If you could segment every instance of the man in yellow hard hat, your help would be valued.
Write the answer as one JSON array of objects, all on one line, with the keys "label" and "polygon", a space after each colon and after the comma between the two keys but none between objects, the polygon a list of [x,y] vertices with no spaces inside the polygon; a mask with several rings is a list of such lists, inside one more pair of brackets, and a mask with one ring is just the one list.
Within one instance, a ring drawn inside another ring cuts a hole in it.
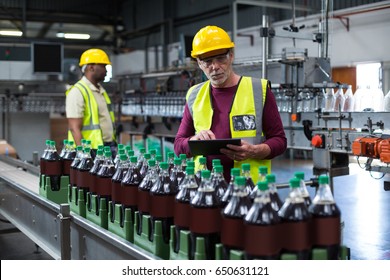
[{"label": "man in yellow hard hat", "polygon": [[115,119],[111,101],[107,93],[101,84],[104,80],[107,73],[106,66],[111,64],[108,56],[102,49],[87,49],[81,56],[79,64],[82,70],[83,76],[71,89],[66,92],[66,113],[68,121],[68,136],[69,140],[74,140],[76,145],[81,145],[81,139],[91,140],[92,149],[96,149],[100,145],[111,146],[114,153],[116,145],[115,134]]},{"label": "man in yellow hard hat", "polygon": [[242,163],[250,163],[252,180],[257,184],[258,172],[258,166],[268,166],[268,173],[271,169],[270,159],[283,153],[287,146],[287,141],[274,96],[270,88],[270,83],[264,79],[241,76],[235,73],[232,66],[234,58],[234,44],[225,30],[216,26],[206,26],[198,31],[193,40],[191,56],[196,59],[198,65],[207,77],[208,81],[196,85],[190,88],[187,93],[183,117],[174,142],[174,149],[176,154],[186,153],[188,157],[192,157],[188,144],[188,140],[204,140],[234,138],[241,138],[241,145],[228,145],[226,149],[220,149],[221,155],[207,155],[207,166],[211,169],[212,159],[219,158],[224,168],[224,175],[226,180],[230,180],[230,172],[232,167],[241,168]]}]

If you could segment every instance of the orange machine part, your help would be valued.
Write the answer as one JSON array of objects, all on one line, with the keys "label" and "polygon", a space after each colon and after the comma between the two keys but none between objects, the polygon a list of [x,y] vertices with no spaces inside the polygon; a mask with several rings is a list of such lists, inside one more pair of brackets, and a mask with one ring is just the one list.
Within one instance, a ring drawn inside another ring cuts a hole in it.
[{"label": "orange machine part", "polygon": [[390,139],[383,139],[378,145],[378,149],[380,156],[380,160],[385,163],[390,163]]},{"label": "orange machine part", "polygon": [[318,148],[322,146],[323,142],[321,136],[317,135],[314,135],[312,138],[311,142],[312,146]]},{"label": "orange machine part", "polygon": [[360,138],[356,138],[352,144],[352,151],[354,155],[359,156],[363,156],[367,157],[376,158],[376,159],[380,158],[379,143],[384,140],[380,138],[368,137],[358,137]]}]

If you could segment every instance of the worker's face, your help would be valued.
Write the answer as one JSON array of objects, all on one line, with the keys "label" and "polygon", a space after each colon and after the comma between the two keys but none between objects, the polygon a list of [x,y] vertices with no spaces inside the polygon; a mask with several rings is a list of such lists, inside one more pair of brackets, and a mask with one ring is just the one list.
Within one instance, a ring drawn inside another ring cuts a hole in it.
[{"label": "worker's face", "polygon": [[94,79],[99,82],[105,81],[104,80],[107,73],[106,66],[105,64],[90,64],[89,67]]},{"label": "worker's face", "polygon": [[232,69],[233,53],[229,50],[225,49],[223,50],[219,50],[207,53],[197,58],[198,64],[209,80],[214,87],[224,87],[227,83],[228,79],[232,73]]}]

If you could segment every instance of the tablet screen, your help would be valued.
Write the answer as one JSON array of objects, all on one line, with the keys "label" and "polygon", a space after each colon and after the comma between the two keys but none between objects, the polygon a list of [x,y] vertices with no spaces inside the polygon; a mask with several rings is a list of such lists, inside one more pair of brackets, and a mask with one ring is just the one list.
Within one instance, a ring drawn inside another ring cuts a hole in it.
[{"label": "tablet screen", "polygon": [[213,140],[190,140],[188,141],[191,153],[193,156],[202,155],[206,156],[207,155],[219,155],[221,154],[220,149],[225,148],[227,144],[240,145],[241,141],[241,139],[217,139]]}]

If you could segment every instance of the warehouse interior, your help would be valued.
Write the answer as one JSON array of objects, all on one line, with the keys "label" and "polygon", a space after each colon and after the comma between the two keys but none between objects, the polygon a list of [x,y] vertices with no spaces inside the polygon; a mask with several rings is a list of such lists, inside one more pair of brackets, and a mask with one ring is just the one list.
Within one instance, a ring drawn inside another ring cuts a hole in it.
[{"label": "warehouse interior", "polygon": [[[113,101],[119,142],[135,148],[142,144],[149,148],[160,147],[165,158],[167,152],[173,151],[173,142],[183,114],[186,93],[190,86],[205,80],[195,60],[190,57],[193,36],[201,28],[208,25],[216,25],[227,30],[235,45],[234,70],[241,75],[265,78],[270,80],[288,141],[286,153],[272,160],[272,170],[281,186],[279,192],[283,199],[287,197],[289,190],[285,185],[297,171],[305,172],[305,180],[311,180],[324,172],[329,173],[331,189],[342,214],[342,244],[350,249],[350,260],[390,260],[390,224],[386,216],[390,209],[390,169],[389,148],[383,147],[380,152],[368,150],[358,155],[352,147],[356,141],[368,138],[390,143],[390,54],[386,47],[389,43],[390,0],[359,0],[355,1],[257,0],[116,0],[110,1],[92,0],[74,1],[22,0],[14,1],[0,0],[0,156],[0,197],[7,197],[8,188],[23,188],[24,180],[17,182],[2,176],[9,171],[8,164],[17,166],[19,171],[35,174],[31,183],[26,179],[28,202],[38,209],[46,208],[37,194],[30,194],[30,186],[38,188],[39,159],[45,148],[45,139],[54,139],[59,152],[68,133],[68,124],[65,112],[65,92],[83,76],[79,64],[81,53],[90,48],[99,48],[107,52],[112,63],[103,85]],[[37,231],[16,218],[15,207],[9,209],[7,203],[0,201],[0,259],[108,259],[112,258],[153,259],[153,255],[138,249],[127,250],[131,245],[77,217],[72,231],[88,237],[86,243],[74,244],[70,256],[61,252],[58,239],[44,242],[43,238],[54,235],[58,224],[45,226],[43,221],[39,221],[42,229]],[[350,109],[328,105],[326,95],[340,93],[345,96],[349,90],[355,98],[355,107]],[[48,212],[65,208],[49,203],[44,198]],[[310,196],[315,196],[316,187],[309,187]],[[106,254],[93,254],[102,249],[110,251]],[[320,139],[320,145],[312,139]],[[39,52],[40,47],[48,52]],[[80,245],[79,251],[73,248]]]}]

